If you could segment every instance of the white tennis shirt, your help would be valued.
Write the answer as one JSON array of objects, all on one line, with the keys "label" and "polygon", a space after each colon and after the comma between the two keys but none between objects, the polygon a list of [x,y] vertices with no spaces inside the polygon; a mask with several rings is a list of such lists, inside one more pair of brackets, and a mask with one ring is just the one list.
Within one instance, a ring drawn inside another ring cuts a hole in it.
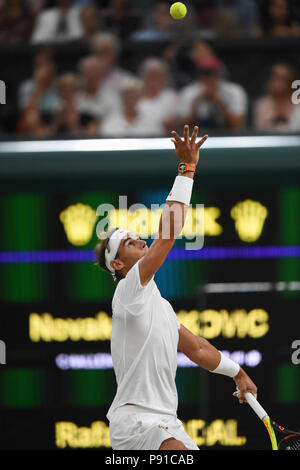
[{"label": "white tennis shirt", "polygon": [[162,297],[153,278],[143,287],[140,282],[139,269],[139,260],[128,272],[125,278],[118,282],[112,301],[112,314],[111,352],[117,383],[117,393],[106,416],[110,420],[115,410],[126,403],[135,404],[163,413],[177,416],[178,398],[175,380],[177,365],[177,350],[180,324],[170,303]]}]

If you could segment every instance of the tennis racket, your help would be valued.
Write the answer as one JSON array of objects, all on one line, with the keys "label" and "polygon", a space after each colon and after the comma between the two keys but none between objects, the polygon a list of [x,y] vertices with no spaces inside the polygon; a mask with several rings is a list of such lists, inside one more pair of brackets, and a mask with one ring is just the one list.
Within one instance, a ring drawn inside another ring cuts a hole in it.
[{"label": "tennis racket", "polygon": [[[263,422],[268,432],[271,442],[272,450],[300,450],[300,432],[293,431],[286,428],[278,424],[268,416],[267,412],[263,408],[252,393],[248,392],[245,395],[246,401],[257,415]],[[274,429],[280,433],[285,435],[278,444]]]}]

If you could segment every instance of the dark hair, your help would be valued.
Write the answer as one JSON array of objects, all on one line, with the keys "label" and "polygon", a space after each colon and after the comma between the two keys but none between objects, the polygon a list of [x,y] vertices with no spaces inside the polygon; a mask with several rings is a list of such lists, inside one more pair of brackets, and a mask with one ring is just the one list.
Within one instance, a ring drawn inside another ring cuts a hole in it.
[{"label": "dark hair", "polygon": [[290,72],[291,82],[294,81],[297,77],[296,71],[293,65],[287,62],[276,62],[278,63],[274,63],[271,67],[271,74],[275,67],[283,67],[288,70],[289,74]]},{"label": "dark hair", "polygon": [[[94,250],[97,262],[95,264],[99,266],[102,269],[112,275],[114,282],[116,286],[123,277],[120,271],[115,271],[115,274],[111,273],[111,272],[107,267],[105,261],[105,251],[107,247],[109,251],[109,247],[108,245],[111,235],[119,228],[115,228],[107,232],[103,232],[98,236],[101,240],[96,246]],[[117,251],[116,257],[118,256],[118,252]]]},{"label": "dark hair", "polygon": [[[273,4],[275,0],[265,0],[262,5],[261,10],[261,21],[264,33],[269,33],[272,31],[273,23],[270,14],[270,8]],[[288,15],[285,21],[285,26],[290,26],[292,23],[293,14],[292,7],[290,0],[286,0],[286,4],[288,12]]]}]

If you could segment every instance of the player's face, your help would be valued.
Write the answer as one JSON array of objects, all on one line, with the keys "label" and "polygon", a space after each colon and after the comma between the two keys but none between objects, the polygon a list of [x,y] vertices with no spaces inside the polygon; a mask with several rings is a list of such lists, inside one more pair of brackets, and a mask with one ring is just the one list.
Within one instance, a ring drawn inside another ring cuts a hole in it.
[{"label": "player's face", "polygon": [[145,255],[148,250],[148,247],[146,242],[140,239],[138,235],[133,233],[127,233],[122,240],[118,252],[118,258],[128,270],[140,259]]}]

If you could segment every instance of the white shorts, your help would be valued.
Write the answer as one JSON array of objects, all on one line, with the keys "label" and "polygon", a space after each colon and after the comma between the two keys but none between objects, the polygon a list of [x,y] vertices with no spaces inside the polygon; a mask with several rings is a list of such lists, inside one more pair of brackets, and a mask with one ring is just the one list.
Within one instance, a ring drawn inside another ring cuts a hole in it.
[{"label": "white shorts", "polygon": [[181,421],[175,416],[161,413],[154,411],[135,405],[123,405],[115,411],[110,422],[110,439],[113,450],[158,450],[163,441],[172,437],[182,442],[188,450],[200,450],[194,442],[185,431]]}]

